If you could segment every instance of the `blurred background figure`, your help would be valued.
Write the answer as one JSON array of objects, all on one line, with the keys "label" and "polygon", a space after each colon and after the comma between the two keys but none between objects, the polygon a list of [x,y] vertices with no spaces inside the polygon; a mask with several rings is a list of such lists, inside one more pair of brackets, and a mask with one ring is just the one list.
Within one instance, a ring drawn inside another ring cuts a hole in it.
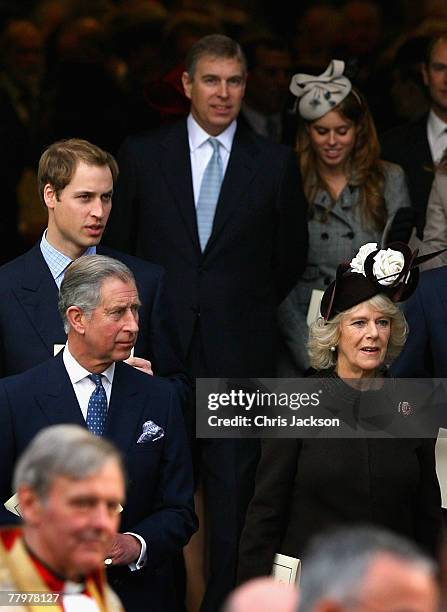
[{"label": "blurred background figure", "polygon": [[104,21],[92,16],[83,16],[70,19],[62,24],[53,33],[47,45],[48,67],[45,84],[46,118],[46,141],[52,142],[63,138],[76,136],[90,141],[114,153],[128,131],[128,118],[126,110],[126,99],[120,88],[111,51],[110,29]]},{"label": "blurred background figure", "polygon": [[299,612],[341,612],[355,610],[379,610],[383,612],[394,612],[398,610],[407,610],[413,612],[437,612],[440,601],[436,565],[423,554],[416,546],[405,539],[385,530],[377,528],[359,526],[346,528],[323,534],[312,541],[303,559],[303,567],[300,588]]},{"label": "blurred background figure", "polygon": [[298,612],[298,608],[299,592],[297,587],[281,583],[270,577],[256,578],[236,588],[228,598],[221,612]]},{"label": "blurred background figure", "polygon": [[429,100],[429,110],[416,120],[397,127],[381,135],[381,146],[383,158],[398,164],[405,170],[408,181],[411,203],[416,213],[416,225],[418,238],[422,239],[425,223],[428,200],[434,176],[434,168],[441,158],[447,145],[447,33],[431,38],[427,46],[422,71],[423,78]]},{"label": "blurred background figure", "polygon": [[344,59],[357,63],[357,84],[365,83],[376,61],[382,40],[382,15],[380,5],[373,0],[348,0],[342,5],[341,20],[341,35],[339,41],[339,48],[335,50]]},{"label": "blurred background figure", "polygon": [[[0,263],[4,263],[26,250],[28,243],[27,228],[23,228],[23,236],[19,234],[20,207],[29,204],[26,200],[21,202],[19,192],[24,183],[31,180],[32,188],[27,193],[35,194],[36,184],[32,179],[32,169],[36,161],[36,135],[38,128],[42,79],[44,67],[43,40],[37,27],[29,20],[13,19],[6,23],[0,38],[1,58],[0,87],[0,142],[2,142],[2,162],[0,166],[0,180],[3,187],[1,210],[0,236],[2,247]],[[26,219],[27,210],[22,212]]]},{"label": "blurred background figure", "polygon": [[397,50],[392,64],[391,85],[390,90],[392,105],[388,110],[389,119],[397,125],[416,120],[428,112],[430,104],[429,99],[422,75],[422,70],[425,60],[427,47],[430,40],[428,36],[416,36],[408,38]]},{"label": "blurred background figure", "polygon": [[168,13],[162,5],[156,2],[142,2],[139,0],[119,5],[111,15],[109,21],[111,36],[111,43],[118,65],[118,79],[121,90],[124,94],[127,111],[127,129],[129,133],[152,128],[158,125],[159,117],[148,101],[148,97],[152,84],[164,74],[164,61],[161,51],[162,36]]},{"label": "blurred background figure", "polygon": [[333,56],[334,47],[338,41],[341,16],[339,10],[327,3],[312,3],[296,21],[296,29],[292,40],[294,59],[294,66],[297,71],[310,72],[319,72],[323,71]]},{"label": "blurred background figure", "polygon": [[269,35],[259,34],[247,38],[241,43],[247,58],[248,73],[245,97],[241,109],[241,120],[245,121],[251,129],[275,142],[282,142],[284,134],[284,119],[285,105],[289,92],[288,88],[291,76],[292,62],[289,50],[285,43]]}]

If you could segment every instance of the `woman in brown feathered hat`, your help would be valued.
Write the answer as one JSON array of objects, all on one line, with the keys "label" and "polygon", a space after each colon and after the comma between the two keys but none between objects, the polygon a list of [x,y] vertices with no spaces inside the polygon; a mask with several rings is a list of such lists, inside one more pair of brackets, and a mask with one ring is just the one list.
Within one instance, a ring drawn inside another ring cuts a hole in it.
[{"label": "woman in brown feathered hat", "polygon": [[[440,493],[435,468],[434,440],[430,438],[370,437],[366,434],[351,438],[262,439],[262,454],[256,476],[255,492],[249,507],[240,545],[239,580],[270,573],[275,552],[300,558],[309,540],[320,531],[343,524],[370,523],[388,528],[417,542],[432,555],[436,555],[442,521]],[[310,360],[323,386],[333,383],[330,399],[331,407],[342,415],[348,412],[352,416],[365,398],[365,387],[373,405],[384,397],[383,385],[387,364],[397,356],[405,341],[407,333],[405,318],[396,303],[405,300],[416,287],[419,273],[418,266],[428,256],[418,259],[406,244],[396,243],[383,250],[372,243],[363,246],[351,262],[339,265],[335,280],[325,291],[321,304],[321,317],[311,326],[309,345]],[[384,411],[396,414],[396,405],[382,401]],[[389,381],[399,397],[402,388]],[[371,391],[371,382],[380,390]]]}]

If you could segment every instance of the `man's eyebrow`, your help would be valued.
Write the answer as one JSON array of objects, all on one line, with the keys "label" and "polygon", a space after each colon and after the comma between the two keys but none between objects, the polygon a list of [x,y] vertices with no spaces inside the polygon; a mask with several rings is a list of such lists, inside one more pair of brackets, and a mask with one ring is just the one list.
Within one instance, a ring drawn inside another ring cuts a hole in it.
[{"label": "man's eyebrow", "polygon": [[[84,194],[93,195],[97,193],[99,193],[98,192],[94,190],[84,189],[80,188],[80,189],[74,191],[74,193],[75,195],[80,194]],[[113,193],[113,189],[111,189],[104,192],[101,192],[101,195],[112,195]]]}]

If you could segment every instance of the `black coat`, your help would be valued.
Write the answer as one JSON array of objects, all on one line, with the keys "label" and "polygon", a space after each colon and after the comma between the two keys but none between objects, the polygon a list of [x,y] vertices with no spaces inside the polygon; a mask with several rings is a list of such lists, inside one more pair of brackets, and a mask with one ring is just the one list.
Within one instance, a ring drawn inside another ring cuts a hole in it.
[{"label": "black coat", "polygon": [[[435,468],[434,439],[312,439],[274,439],[262,441],[262,453],[256,475],[255,492],[249,507],[241,539],[238,577],[239,581],[271,572],[274,555],[278,552],[300,558],[309,540],[323,530],[344,524],[365,523],[377,524],[415,540],[434,556],[436,552],[441,525],[441,499]],[[326,375],[320,371],[318,377]]]}]

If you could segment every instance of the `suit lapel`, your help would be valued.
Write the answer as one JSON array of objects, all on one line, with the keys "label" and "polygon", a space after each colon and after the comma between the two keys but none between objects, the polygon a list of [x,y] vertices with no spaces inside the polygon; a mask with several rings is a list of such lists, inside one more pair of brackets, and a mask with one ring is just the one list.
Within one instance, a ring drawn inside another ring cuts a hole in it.
[{"label": "suit lapel", "polygon": [[58,289],[38,245],[31,249],[24,259],[21,282],[21,287],[13,290],[17,299],[25,311],[32,325],[48,349],[49,355],[53,357],[53,348],[55,343],[65,343],[66,335],[64,331],[62,321],[57,308],[58,294]]},{"label": "suit lapel", "polygon": [[186,122],[182,122],[173,126],[173,127],[161,144],[160,153],[160,160],[161,166],[165,179],[173,194],[175,203],[179,210],[182,219],[186,227],[192,241],[196,249],[200,252],[192,179],[189,144],[187,131]]},{"label": "suit lapel", "polygon": [[116,365],[105,431],[105,436],[114,442],[124,455],[130,446],[135,443],[141,431],[139,431],[140,417],[146,401],[144,394],[138,393],[135,384],[134,376],[129,376],[133,373],[130,366],[117,361]]},{"label": "suit lapel", "polygon": [[48,420],[50,425],[64,423],[71,423],[80,425],[86,428],[86,424],[80,408],[72,385],[62,360],[62,352],[55,358],[48,361],[48,366],[46,380],[41,382],[44,390],[36,399],[42,411]]},{"label": "suit lapel", "polygon": [[[420,161],[420,170],[434,174],[431,151],[427,135],[427,115],[424,116],[417,124],[418,128],[414,133],[414,139],[412,144],[412,148],[415,152]],[[427,164],[427,160],[431,161]]]},{"label": "suit lapel", "polygon": [[239,128],[236,132],[228,164],[223,181],[219,198],[216,209],[212,232],[204,253],[205,256],[212,249],[228,221],[235,212],[240,212],[242,206],[246,206],[246,196],[249,185],[252,181],[257,168],[254,157],[257,153],[257,148],[251,138],[248,130]]}]

